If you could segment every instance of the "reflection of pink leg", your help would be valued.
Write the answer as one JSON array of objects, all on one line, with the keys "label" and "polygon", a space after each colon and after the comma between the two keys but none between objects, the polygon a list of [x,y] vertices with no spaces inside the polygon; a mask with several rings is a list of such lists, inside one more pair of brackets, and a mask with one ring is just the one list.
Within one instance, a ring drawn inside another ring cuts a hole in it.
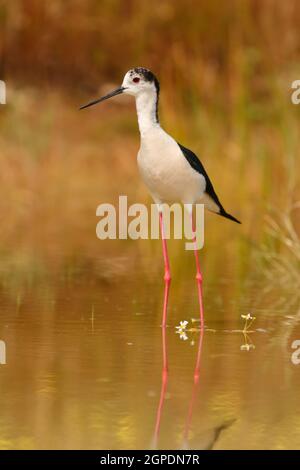
[{"label": "reflection of pink leg", "polygon": [[194,373],[194,382],[191,400],[190,402],[186,423],[184,433],[184,437],[185,441],[187,441],[191,423],[194,406],[195,401],[197,393],[198,383],[199,385],[200,369],[201,362],[202,348],[203,342],[204,330],[205,329],[201,328],[200,333],[196,362]]},{"label": "reflection of pink leg", "polygon": [[171,279],[170,267],[168,253],[167,249],[167,245],[165,237],[163,219],[163,215],[161,211],[159,214],[159,217],[160,223],[162,242],[163,250],[164,264],[165,270],[164,279],[169,282]]},{"label": "reflection of pink leg", "polygon": [[[163,361],[163,376],[168,374],[168,360],[167,349],[166,332],[166,328],[162,328],[162,343]],[[170,288],[168,287],[168,283],[166,286],[166,289]]]},{"label": "reflection of pink leg", "polygon": [[[202,276],[201,272],[199,259],[197,246],[196,245],[196,235],[193,239],[194,243],[194,250],[196,266],[196,276],[198,295],[199,302],[200,316],[200,328],[203,329],[204,327],[204,314],[203,303],[202,282]],[[192,227],[193,233],[196,233],[196,229],[193,218],[193,215],[191,215]]]},{"label": "reflection of pink leg", "polygon": [[167,387],[168,379],[168,360],[167,353],[166,332],[166,328],[162,328],[162,344],[163,360],[162,379],[160,397],[158,406],[157,411],[155,427],[154,436],[154,447],[156,447],[158,439],[160,428],[162,412]]}]

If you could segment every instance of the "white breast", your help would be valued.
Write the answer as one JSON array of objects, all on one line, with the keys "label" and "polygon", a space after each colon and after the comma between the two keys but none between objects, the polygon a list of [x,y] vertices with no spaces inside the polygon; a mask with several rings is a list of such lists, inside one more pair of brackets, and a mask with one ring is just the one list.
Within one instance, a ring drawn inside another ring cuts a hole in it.
[{"label": "white breast", "polygon": [[158,125],[141,137],[141,146],[138,155],[138,164],[141,175],[151,194],[155,202],[171,202],[194,203],[202,197],[205,190],[206,183],[204,176],[196,172],[190,165],[182,153],[180,148],[175,140],[170,136]]}]

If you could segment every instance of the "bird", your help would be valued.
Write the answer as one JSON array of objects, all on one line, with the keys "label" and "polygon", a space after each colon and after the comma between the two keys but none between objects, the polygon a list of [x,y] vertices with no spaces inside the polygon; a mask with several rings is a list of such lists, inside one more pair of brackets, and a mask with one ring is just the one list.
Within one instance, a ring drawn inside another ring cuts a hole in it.
[{"label": "bird", "polygon": [[[158,208],[164,261],[164,280],[169,287],[171,279],[171,273],[163,220],[163,205],[175,202],[184,204],[190,211],[193,234],[195,234],[195,226],[192,211],[193,206],[198,203],[204,204],[204,208],[223,217],[240,224],[239,220],[225,210],[203,165],[194,152],[179,143],[163,129],[160,123],[158,109],[160,93],[160,84],[154,73],[145,67],[137,67],[128,71],[125,75],[121,86],[107,94],[80,107],[81,110],[100,103],[121,94],[132,95],[135,99],[138,123],[140,134],[140,147],[137,157],[138,166],[141,176]],[[202,287],[203,279],[201,271],[197,246],[194,249],[200,313],[200,326],[204,329],[204,317]],[[168,288],[165,297],[162,326],[166,327],[167,312]]]}]

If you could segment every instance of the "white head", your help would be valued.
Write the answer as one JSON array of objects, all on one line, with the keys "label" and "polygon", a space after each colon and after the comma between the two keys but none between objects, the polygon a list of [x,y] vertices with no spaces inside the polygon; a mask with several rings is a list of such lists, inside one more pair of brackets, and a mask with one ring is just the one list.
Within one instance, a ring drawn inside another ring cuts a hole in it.
[{"label": "white head", "polygon": [[141,67],[137,67],[128,71],[125,75],[121,87],[114,90],[108,94],[85,105],[81,106],[80,110],[101,102],[122,93],[134,96],[136,99],[140,96],[147,96],[155,102],[156,116],[157,122],[158,120],[157,112],[159,93],[160,87],[157,79],[153,73],[149,70],[145,68]]},{"label": "white head", "polygon": [[122,85],[124,89],[124,93],[135,96],[135,97],[142,93],[154,94],[158,96],[159,92],[159,83],[157,79],[153,73],[149,70],[145,68],[139,67],[130,70],[125,74]]}]

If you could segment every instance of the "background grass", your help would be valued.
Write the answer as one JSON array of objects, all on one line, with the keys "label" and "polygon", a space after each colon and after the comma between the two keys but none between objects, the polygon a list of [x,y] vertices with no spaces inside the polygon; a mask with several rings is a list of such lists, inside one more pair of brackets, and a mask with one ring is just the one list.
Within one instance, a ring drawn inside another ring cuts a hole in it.
[{"label": "background grass", "polygon": [[[3,246],[14,248],[33,241],[47,247],[66,242],[68,246],[86,245],[94,232],[96,207],[100,202],[116,200],[118,194],[127,194],[132,201],[150,200],[137,172],[135,157],[139,143],[133,100],[122,97],[87,112],[78,113],[78,105],[120,83],[125,72],[133,66],[142,65],[152,69],[161,80],[161,121],[167,130],[201,157],[225,207],[243,221],[242,233],[248,243],[242,254],[243,260],[249,260],[255,245],[273,246],[263,220],[271,208],[288,215],[298,237],[299,231],[299,211],[290,211],[290,207],[299,200],[299,127],[300,107],[291,104],[291,83],[300,76],[300,46],[299,35],[300,13],[297,1],[254,0],[218,2],[214,0],[149,2],[136,0],[70,1],[54,0],[50,3],[33,0],[16,0],[11,3],[0,1],[0,74],[7,81],[8,104],[0,107],[0,141],[1,145],[0,208],[5,219],[0,236]],[[209,232],[219,232],[218,218],[208,216]],[[274,248],[281,250],[279,242]]]}]

